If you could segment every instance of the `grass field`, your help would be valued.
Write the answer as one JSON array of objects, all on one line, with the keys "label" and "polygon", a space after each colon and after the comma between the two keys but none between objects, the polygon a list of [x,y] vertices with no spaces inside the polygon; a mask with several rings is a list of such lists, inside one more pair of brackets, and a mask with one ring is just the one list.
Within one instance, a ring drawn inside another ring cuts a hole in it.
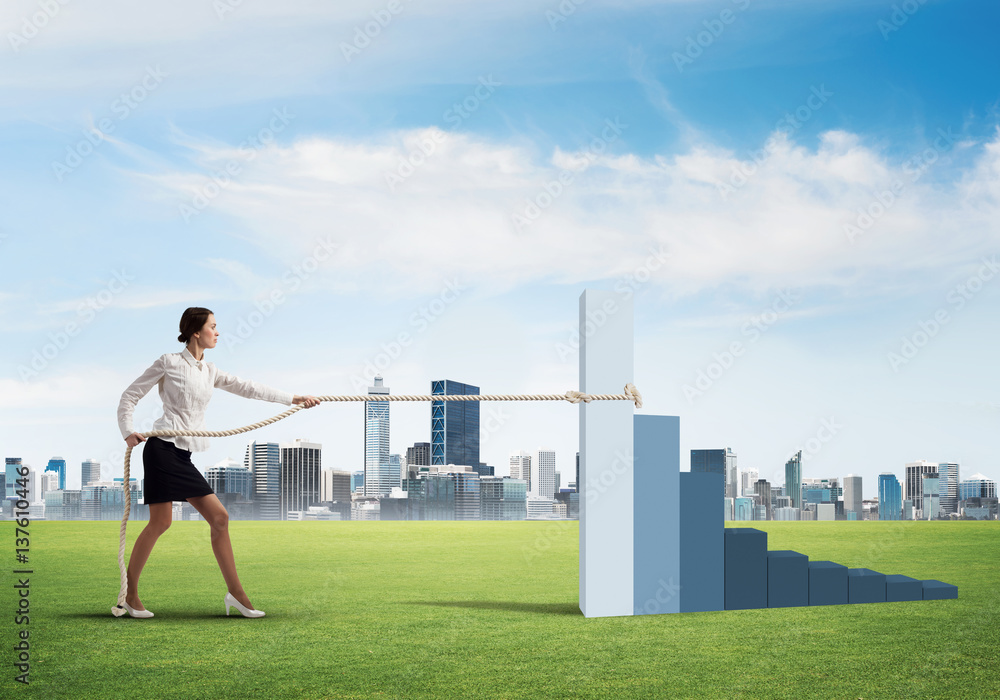
[{"label": "grass field", "polygon": [[[206,522],[175,522],[157,544],[141,580],[140,594],[153,619],[114,618],[110,613],[119,589],[117,522],[40,522],[31,524],[31,685],[15,683],[13,615],[4,612],[2,698],[769,698],[995,698],[1000,687],[1000,522],[838,522],[750,523],[769,532],[769,549],[794,549],[817,559],[957,584],[959,600],[585,619],[578,610],[578,530],[576,522],[232,522],[230,528],[240,574],[253,603],[268,614],[259,620],[224,616],[225,585],[211,550]],[[3,610],[12,611],[17,604],[12,582],[4,587]],[[0,524],[13,559],[14,525]],[[143,524],[129,523],[129,551]]]}]

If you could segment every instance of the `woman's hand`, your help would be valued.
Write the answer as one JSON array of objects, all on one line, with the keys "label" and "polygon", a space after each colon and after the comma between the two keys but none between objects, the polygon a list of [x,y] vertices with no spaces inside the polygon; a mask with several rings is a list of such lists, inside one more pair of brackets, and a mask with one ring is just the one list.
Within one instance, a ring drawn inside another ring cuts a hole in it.
[{"label": "woman's hand", "polygon": [[139,433],[135,432],[130,435],[126,438],[126,442],[128,446],[133,448],[141,442],[143,442],[147,439]]},{"label": "woman's hand", "polygon": [[293,404],[299,404],[306,408],[310,408],[319,404],[320,400],[313,396],[303,396],[295,395],[293,399]]}]

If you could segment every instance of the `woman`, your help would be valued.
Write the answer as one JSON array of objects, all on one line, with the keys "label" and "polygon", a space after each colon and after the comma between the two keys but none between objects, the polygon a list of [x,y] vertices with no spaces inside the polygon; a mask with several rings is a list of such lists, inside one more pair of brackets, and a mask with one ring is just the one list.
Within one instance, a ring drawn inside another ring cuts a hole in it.
[{"label": "woman", "polygon": [[228,588],[224,601],[227,615],[234,606],[246,617],[261,617],[266,613],[254,609],[237,575],[228,529],[228,513],[205,479],[189,459],[192,451],[207,451],[209,442],[205,437],[146,437],[134,431],[132,418],[136,404],[156,384],[163,403],[163,415],[153,424],[153,429],[204,430],[205,410],[215,387],[246,397],[311,408],[320,402],[316,397],[294,395],[225,373],[203,359],[205,350],[216,347],[219,334],[213,312],[200,306],[185,309],[180,322],[179,341],[187,345],[181,352],[164,354],[123,392],[118,409],[119,426],[128,446],[133,447],[145,441],[143,452],[145,501],[149,506],[149,522],[135,542],[127,571],[128,580],[125,607],[131,617],[152,617],[153,613],[145,609],[138,595],[139,577],[156,541],[171,525],[173,501],[188,500],[210,525],[212,546]]}]

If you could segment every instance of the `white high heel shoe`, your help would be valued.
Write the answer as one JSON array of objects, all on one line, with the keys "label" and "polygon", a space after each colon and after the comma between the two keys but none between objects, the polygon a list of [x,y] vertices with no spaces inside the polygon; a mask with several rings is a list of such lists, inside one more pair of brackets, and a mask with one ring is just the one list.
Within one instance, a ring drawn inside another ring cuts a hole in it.
[{"label": "white high heel shoe", "polygon": [[226,608],[227,617],[230,613],[230,607],[236,607],[244,617],[263,617],[266,613],[259,610],[246,608],[227,591],[224,601]]},{"label": "white high heel shoe", "polygon": [[122,605],[126,610],[131,617],[136,618],[150,618],[154,616],[153,612],[146,610],[137,610],[133,608],[123,601]]}]

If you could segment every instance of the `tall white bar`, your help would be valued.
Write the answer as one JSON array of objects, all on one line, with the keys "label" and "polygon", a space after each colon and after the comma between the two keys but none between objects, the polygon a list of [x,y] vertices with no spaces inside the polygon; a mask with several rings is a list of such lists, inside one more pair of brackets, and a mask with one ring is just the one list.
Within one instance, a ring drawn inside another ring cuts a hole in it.
[{"label": "tall white bar", "polygon": [[[633,546],[633,404],[626,401],[600,401],[589,404],[580,403],[580,545],[579,604],[584,617],[623,616],[633,614],[634,585]],[[587,289],[580,297],[580,391],[591,394],[622,394],[626,383],[633,382],[634,352],[632,302],[611,291]]]}]

